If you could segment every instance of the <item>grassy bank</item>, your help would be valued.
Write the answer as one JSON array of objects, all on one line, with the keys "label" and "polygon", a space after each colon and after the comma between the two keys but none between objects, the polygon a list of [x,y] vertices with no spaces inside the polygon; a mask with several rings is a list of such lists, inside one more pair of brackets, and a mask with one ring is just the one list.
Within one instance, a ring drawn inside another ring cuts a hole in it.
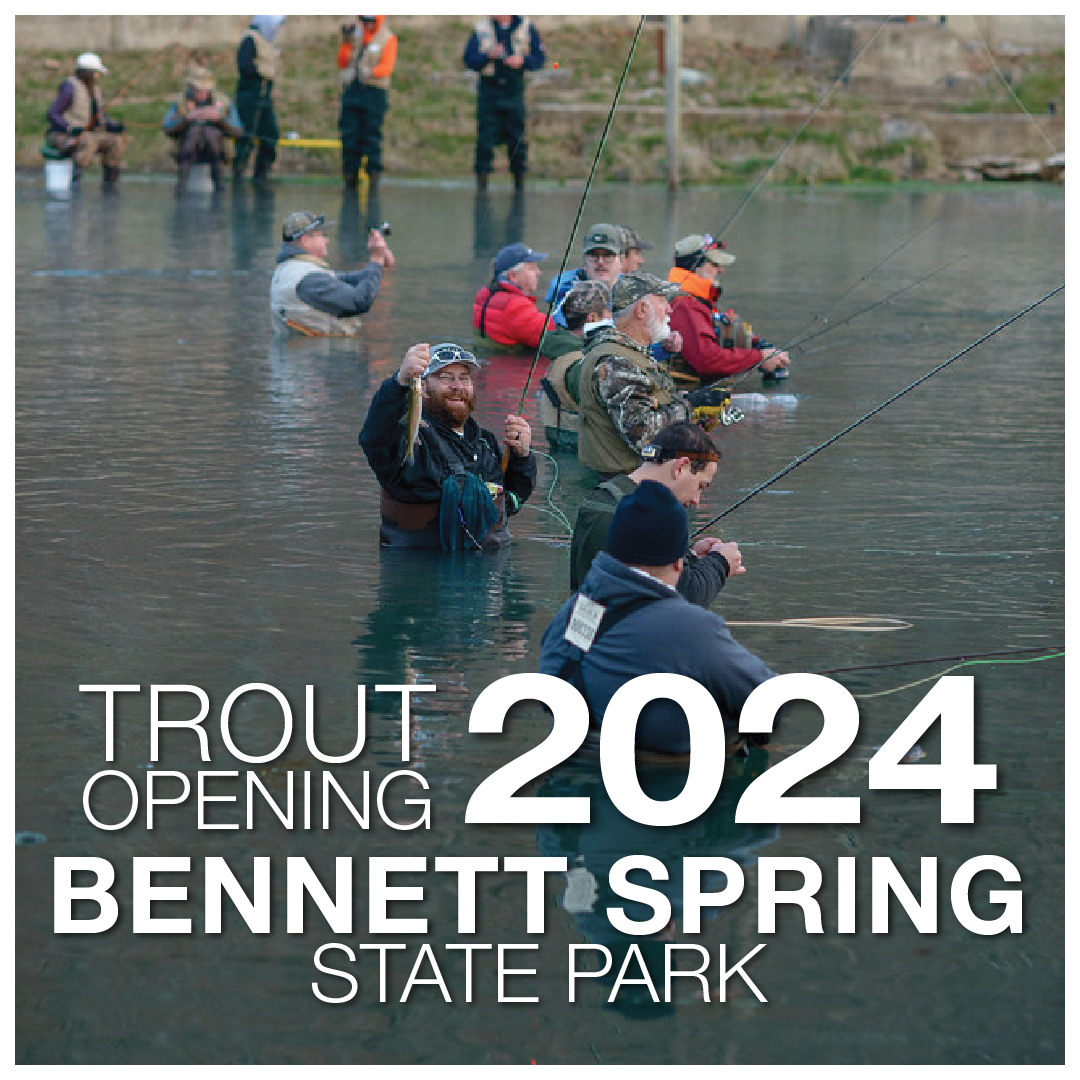
[{"label": "grassy bank", "polygon": [[[838,75],[834,64],[783,51],[760,51],[694,38],[685,41],[683,64],[702,76],[683,89],[683,176],[691,183],[737,182],[759,175]],[[438,28],[403,28],[383,138],[387,171],[396,176],[462,178],[470,176],[474,135],[475,78],[462,68],[461,55],[470,26],[450,19]],[[583,33],[571,27],[545,34],[548,66],[529,80],[530,169],[535,177],[576,180],[588,172],[633,32],[600,24]],[[848,89],[837,91],[780,163],[773,179],[804,182],[946,177],[947,169],[935,152],[904,138],[882,139],[880,104]],[[128,152],[129,170],[167,173],[175,168],[160,123],[171,96],[180,90],[190,62],[210,65],[227,95],[235,86],[235,45],[207,52],[176,46],[152,52],[117,52],[103,57],[111,72],[104,81],[107,106],[133,136]],[[599,172],[602,179],[645,181],[664,179],[663,78],[658,69],[657,30],[648,27],[639,43]],[[309,137],[335,138],[340,88],[335,61],[337,40],[291,42],[283,36],[283,73],[275,85],[274,101],[280,128]],[[16,56],[16,166],[39,167],[45,112],[73,59],[66,53],[33,52]],[[1064,103],[1064,54],[1010,60],[1009,72],[1015,92],[1032,115],[1045,114],[1049,100]],[[946,100],[913,101],[906,113],[916,119],[920,110],[1018,113],[1017,106],[987,62],[985,72]],[[281,174],[338,174],[337,150],[280,149],[278,169]]]}]

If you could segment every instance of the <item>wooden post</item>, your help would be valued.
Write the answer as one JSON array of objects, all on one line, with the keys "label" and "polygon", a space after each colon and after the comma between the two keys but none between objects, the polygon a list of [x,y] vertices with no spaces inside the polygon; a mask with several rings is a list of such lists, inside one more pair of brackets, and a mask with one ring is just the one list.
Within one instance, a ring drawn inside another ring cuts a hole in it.
[{"label": "wooden post", "polygon": [[665,140],[667,155],[667,180],[669,190],[677,190],[680,182],[680,95],[679,72],[681,56],[682,15],[665,15],[666,30],[665,37]]}]

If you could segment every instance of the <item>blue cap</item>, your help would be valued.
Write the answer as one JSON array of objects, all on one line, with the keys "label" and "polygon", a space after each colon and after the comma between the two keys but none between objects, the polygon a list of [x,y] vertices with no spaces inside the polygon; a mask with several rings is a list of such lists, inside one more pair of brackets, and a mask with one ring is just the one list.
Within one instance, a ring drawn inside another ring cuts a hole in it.
[{"label": "blue cap", "polygon": [[517,242],[501,249],[494,258],[493,265],[493,276],[496,277],[522,262],[539,262],[546,259],[548,254],[534,251],[522,242]]}]

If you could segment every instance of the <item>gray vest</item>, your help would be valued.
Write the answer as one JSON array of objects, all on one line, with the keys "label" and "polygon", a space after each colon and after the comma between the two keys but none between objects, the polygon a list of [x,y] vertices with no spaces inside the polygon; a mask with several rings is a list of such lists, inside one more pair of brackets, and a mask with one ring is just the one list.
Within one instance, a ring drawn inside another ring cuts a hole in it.
[{"label": "gray vest", "polygon": [[301,280],[309,274],[332,272],[323,264],[294,256],[277,265],[270,286],[270,313],[272,328],[275,333],[286,333],[291,330],[306,336],[326,336],[345,337],[358,336],[362,321],[358,315],[340,318],[318,310],[299,299],[296,289]]}]

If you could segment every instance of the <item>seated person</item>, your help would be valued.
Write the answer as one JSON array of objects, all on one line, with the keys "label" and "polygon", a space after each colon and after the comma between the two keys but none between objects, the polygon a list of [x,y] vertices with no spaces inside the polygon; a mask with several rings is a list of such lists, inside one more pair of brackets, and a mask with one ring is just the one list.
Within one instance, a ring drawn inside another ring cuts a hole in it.
[{"label": "seated person", "polygon": [[172,102],[162,124],[163,131],[176,143],[175,155],[178,169],[176,190],[179,194],[185,189],[193,163],[208,163],[215,192],[223,189],[221,166],[232,159],[232,140],[243,133],[243,128],[238,113],[227,97],[215,91],[213,74],[206,67],[192,66],[187,73],[185,91]]},{"label": "seated person", "polygon": [[518,346],[534,350],[539,345],[546,321],[543,313],[536,307],[536,296],[541,274],[539,262],[548,258],[546,253],[535,252],[524,243],[519,242],[501,248],[492,263],[492,281],[477,292],[474,300],[472,321],[481,338],[503,346]]},{"label": "seated person", "polygon": [[381,384],[373,397],[358,440],[382,490],[380,543],[386,546],[464,550],[494,547],[510,542],[506,521],[528,499],[536,483],[537,465],[530,448],[531,430],[523,416],[506,416],[507,465],[504,473],[501,450],[495,433],[480,427],[472,415],[475,407],[473,377],[480,367],[474,355],[452,342],[433,346],[423,343],[411,346],[396,373]]},{"label": "seated person", "polygon": [[102,159],[104,183],[113,184],[119,177],[120,167],[129,136],[123,134],[124,124],[106,116],[99,84],[100,77],[108,73],[98,54],[87,52],[77,57],[75,74],[64,80],[46,114],[49,125],[46,135],[46,144],[64,157],[74,157],[73,181],[77,181],[83,171],[97,155]]}]

